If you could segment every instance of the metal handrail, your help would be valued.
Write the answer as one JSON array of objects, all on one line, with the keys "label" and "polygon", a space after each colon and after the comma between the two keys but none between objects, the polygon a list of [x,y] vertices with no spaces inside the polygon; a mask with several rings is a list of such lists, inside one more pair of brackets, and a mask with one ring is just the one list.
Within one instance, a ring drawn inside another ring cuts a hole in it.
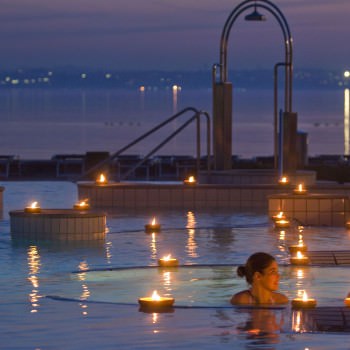
[{"label": "metal handrail", "polygon": [[200,168],[200,119],[202,116],[206,118],[207,140],[207,170],[209,173],[211,169],[210,152],[210,143],[211,145],[210,137],[211,133],[210,126],[210,117],[207,112],[198,110],[193,107],[187,107],[177,113],[154,127],[150,130],[134,140],[107,158],[97,164],[85,172],[79,179],[83,179],[88,175],[114,160],[124,152],[130,148],[154,133],[164,126],[188,112],[192,111],[194,114],[190,119],[183,124],[151,151],[125,174],[119,178],[119,181],[124,180],[133,172],[144,163],[156,152],[183,130],[196,119],[197,148],[196,171],[198,175]]}]

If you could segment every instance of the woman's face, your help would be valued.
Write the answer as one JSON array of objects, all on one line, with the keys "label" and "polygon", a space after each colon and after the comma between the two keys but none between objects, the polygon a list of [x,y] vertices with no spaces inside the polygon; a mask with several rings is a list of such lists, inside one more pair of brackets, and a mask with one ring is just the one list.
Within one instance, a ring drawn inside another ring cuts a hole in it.
[{"label": "woman's face", "polygon": [[278,269],[278,265],[276,261],[273,261],[269,266],[262,271],[263,272],[258,274],[260,275],[259,281],[261,285],[262,286],[266,289],[270,291],[274,291],[278,290],[279,286],[279,282],[280,276]]}]

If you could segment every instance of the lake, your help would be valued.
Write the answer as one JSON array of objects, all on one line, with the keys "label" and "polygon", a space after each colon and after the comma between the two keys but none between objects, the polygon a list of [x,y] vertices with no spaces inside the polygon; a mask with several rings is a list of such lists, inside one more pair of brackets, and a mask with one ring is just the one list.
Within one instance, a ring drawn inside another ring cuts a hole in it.
[{"label": "lake", "polygon": [[[212,113],[212,96],[211,89],[182,89],[175,92],[168,90],[148,90],[144,91],[115,89],[33,89],[16,88],[0,90],[0,154],[14,155],[24,159],[48,159],[57,154],[83,154],[88,151],[108,151],[113,153],[157,124],[184,108],[191,106]],[[330,154],[345,154],[349,144],[344,140],[344,110],[345,106],[349,115],[344,89],[336,90],[295,90],[293,97],[293,111],[298,113],[298,130],[308,133],[309,155]],[[233,153],[241,157],[268,156],[273,154],[273,90],[254,90],[234,89],[233,104]],[[192,124],[184,133],[178,136],[158,152],[158,154],[177,155],[195,155],[195,128]],[[171,123],[167,128],[129,150],[128,154],[146,154],[186,120],[184,117]],[[279,101],[280,109],[283,105],[283,101]],[[205,150],[203,143],[203,155]]]}]

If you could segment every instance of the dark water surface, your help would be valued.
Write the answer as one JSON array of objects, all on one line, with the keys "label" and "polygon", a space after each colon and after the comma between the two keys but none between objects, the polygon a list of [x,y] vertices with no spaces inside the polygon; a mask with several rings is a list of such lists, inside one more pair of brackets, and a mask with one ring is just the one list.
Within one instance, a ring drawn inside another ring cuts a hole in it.
[{"label": "dark water surface", "polygon": [[[148,91],[142,92],[130,90],[76,89],[13,89],[0,91],[0,153],[14,155],[27,159],[47,159],[56,154],[83,154],[88,151],[104,151],[115,152],[137,137],[183,108],[190,106],[212,113],[212,95],[210,89],[187,90],[183,89],[175,93],[171,91]],[[299,129],[309,134],[309,155],[328,154],[344,154],[344,90],[338,90],[305,90],[295,91],[293,110],[299,114]],[[233,153],[243,157],[273,155],[273,90],[234,90],[233,99]],[[195,129],[193,124],[182,134],[159,151],[159,154],[177,155],[182,154],[195,155]],[[183,118],[173,122],[166,128],[141,144],[135,146],[127,153],[144,155],[184,122]],[[284,107],[281,100],[279,108]],[[203,148],[205,138],[203,134]]]}]

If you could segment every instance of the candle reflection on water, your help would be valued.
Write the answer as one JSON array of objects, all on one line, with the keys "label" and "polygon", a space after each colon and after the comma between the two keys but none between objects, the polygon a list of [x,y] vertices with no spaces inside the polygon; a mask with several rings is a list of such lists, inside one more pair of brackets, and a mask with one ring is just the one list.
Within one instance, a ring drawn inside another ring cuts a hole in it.
[{"label": "candle reflection on water", "polygon": [[[157,324],[158,320],[158,313],[152,313],[152,324],[155,324],[153,325]],[[153,328],[153,333],[155,334],[159,332],[159,330],[155,328],[154,330]]]},{"label": "candle reflection on water", "polygon": [[111,264],[112,252],[113,245],[111,241],[107,241],[105,245],[105,249],[107,264]]},{"label": "candle reflection on water", "polygon": [[279,234],[279,246],[278,246],[280,251],[283,252],[285,252],[286,248],[285,247],[285,239],[286,239],[285,235],[285,231],[283,230],[281,230]]},{"label": "candle reflection on water", "polygon": [[151,237],[150,247],[151,253],[151,259],[157,259],[157,248],[156,233],[154,232],[152,232]]},{"label": "candle reflection on water", "polygon": [[32,308],[30,312],[33,313],[37,312],[40,305],[39,302],[40,295],[39,294],[39,280],[38,275],[40,272],[40,268],[41,264],[39,251],[36,246],[30,246],[27,251],[27,259],[29,271],[28,275],[28,279],[32,285],[32,289],[29,295],[29,299],[31,303]]},{"label": "candle reflection on water", "polygon": [[186,228],[195,228],[196,226],[196,222],[197,224],[196,219],[194,213],[190,211],[188,211],[187,214],[187,221]]},{"label": "candle reflection on water", "polygon": [[163,281],[164,289],[168,292],[170,292],[172,290],[171,285],[172,285],[171,276],[171,272],[167,271],[165,272],[163,272]]},{"label": "candle reflection on water", "polygon": [[86,272],[89,268],[89,267],[86,261],[82,261],[81,263],[80,261],[78,268],[80,272],[77,274],[79,281],[83,282],[81,283],[82,288],[82,292],[80,296],[81,303],[79,303],[80,306],[82,310],[82,315],[86,316],[88,313],[87,309],[88,307],[87,303],[82,302],[85,301],[90,297],[90,292],[87,284],[85,283],[86,279]]},{"label": "candle reflection on water", "polygon": [[285,231],[283,230],[281,231],[280,232],[279,239],[282,241],[286,240],[285,239]]},{"label": "candle reflection on water", "polygon": [[346,156],[350,155],[349,145],[350,139],[349,135],[350,131],[349,129],[350,127],[350,95],[349,90],[347,87],[344,91],[344,155]]},{"label": "candle reflection on water", "polygon": [[300,311],[293,311],[292,318],[292,327],[293,331],[300,333],[303,332],[302,323],[302,312]]},{"label": "candle reflection on water", "polygon": [[187,240],[186,251],[189,257],[193,258],[197,258],[198,256],[197,252],[198,246],[195,240],[195,233],[196,221],[195,216],[193,212],[189,211],[187,214],[187,223],[186,227],[188,230],[188,236]]},{"label": "candle reflection on water", "polygon": [[302,269],[298,269],[297,272],[297,279],[300,280],[304,279],[304,271]]}]

